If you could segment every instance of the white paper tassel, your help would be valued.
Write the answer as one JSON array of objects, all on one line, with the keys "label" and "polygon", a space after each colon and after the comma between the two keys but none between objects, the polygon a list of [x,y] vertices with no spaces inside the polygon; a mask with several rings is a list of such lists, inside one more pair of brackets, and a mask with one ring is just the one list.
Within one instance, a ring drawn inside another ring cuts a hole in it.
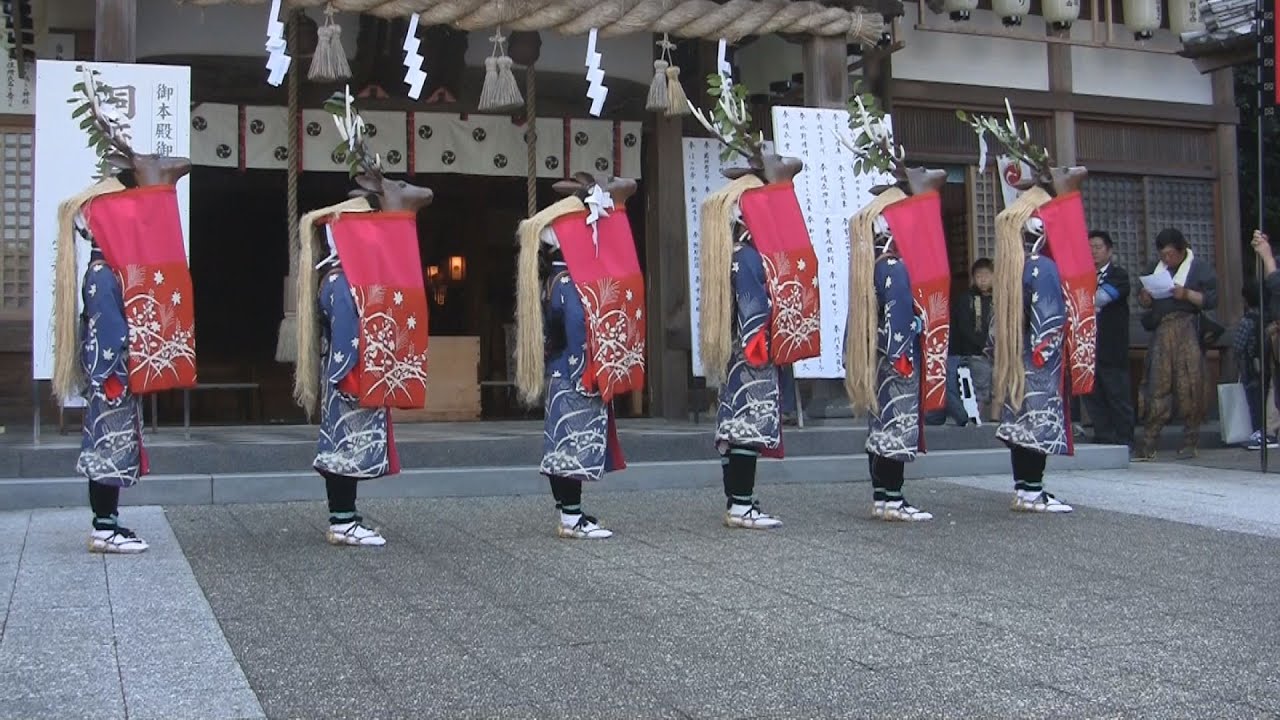
[{"label": "white paper tassel", "polygon": [[587,97],[592,101],[588,113],[594,117],[599,117],[609,90],[604,84],[605,74],[601,68],[602,56],[596,49],[598,33],[597,28],[592,28],[589,32],[588,43],[585,66],[588,70],[586,75],[589,85]]}]

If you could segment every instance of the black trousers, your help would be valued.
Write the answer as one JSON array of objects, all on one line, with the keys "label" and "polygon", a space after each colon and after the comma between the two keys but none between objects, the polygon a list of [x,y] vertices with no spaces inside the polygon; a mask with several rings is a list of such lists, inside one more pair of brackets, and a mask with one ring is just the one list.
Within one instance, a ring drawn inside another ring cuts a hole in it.
[{"label": "black trousers", "polygon": [[727,505],[732,505],[736,501],[740,504],[749,504],[754,494],[754,487],[759,453],[755,449],[739,446],[730,446],[728,452],[722,459],[722,478]]},{"label": "black trousers", "polygon": [[1131,399],[1131,382],[1128,368],[1098,367],[1095,372],[1095,384],[1093,392],[1083,398],[1094,426],[1095,443],[1131,445],[1136,421]]}]

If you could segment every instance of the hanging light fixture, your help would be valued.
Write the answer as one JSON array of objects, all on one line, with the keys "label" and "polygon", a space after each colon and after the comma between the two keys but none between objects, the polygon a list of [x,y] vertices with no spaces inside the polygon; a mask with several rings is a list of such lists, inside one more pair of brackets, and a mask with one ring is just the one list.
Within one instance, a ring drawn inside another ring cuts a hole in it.
[{"label": "hanging light fixture", "polygon": [[1153,36],[1154,31],[1160,28],[1162,17],[1160,0],[1123,0],[1123,9],[1125,25],[1133,32],[1134,39],[1138,41],[1150,40]]},{"label": "hanging light fixture", "polygon": [[455,255],[448,258],[449,281],[452,283],[461,283],[465,281],[466,273],[466,261],[465,257]]}]

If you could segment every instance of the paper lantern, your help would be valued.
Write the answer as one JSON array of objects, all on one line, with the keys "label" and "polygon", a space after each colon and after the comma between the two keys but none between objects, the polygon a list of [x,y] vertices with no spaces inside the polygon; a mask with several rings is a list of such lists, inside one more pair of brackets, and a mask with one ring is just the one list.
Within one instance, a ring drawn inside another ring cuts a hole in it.
[{"label": "paper lantern", "polygon": [[978,0],[945,0],[943,4],[943,11],[948,12],[952,21],[968,21],[970,18],[970,13],[978,7]]},{"label": "paper lantern", "polygon": [[999,16],[1006,27],[1021,26],[1024,17],[1030,13],[1030,0],[993,0],[992,9]]},{"label": "paper lantern", "polygon": [[1160,0],[1123,0],[1123,8],[1125,24],[1133,32],[1135,40],[1142,41],[1151,39],[1155,30],[1159,29],[1162,20]]},{"label": "paper lantern", "polygon": [[1171,31],[1177,35],[1202,32],[1206,29],[1199,10],[1199,0],[1169,0],[1169,21]]},{"label": "paper lantern", "polygon": [[1051,24],[1054,29],[1062,30],[1069,29],[1074,22],[1079,19],[1080,11],[1079,0],[1043,0],[1042,7],[1042,13],[1046,22]]}]

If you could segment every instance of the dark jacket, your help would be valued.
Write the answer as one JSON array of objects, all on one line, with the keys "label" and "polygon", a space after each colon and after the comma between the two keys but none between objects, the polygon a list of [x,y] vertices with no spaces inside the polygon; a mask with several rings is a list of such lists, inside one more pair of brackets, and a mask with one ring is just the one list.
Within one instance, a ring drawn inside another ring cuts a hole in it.
[{"label": "dark jacket", "polygon": [[992,298],[990,294],[983,295],[975,288],[971,288],[953,301],[950,331],[950,351],[953,356],[978,356],[983,355],[987,340],[992,316]]},{"label": "dark jacket", "polygon": [[[1175,312],[1180,312],[1195,315],[1214,309],[1217,303],[1217,295],[1216,276],[1206,263],[1196,257],[1192,262],[1185,283],[1186,288],[1203,294],[1203,304],[1200,308],[1186,300],[1178,300],[1172,297],[1153,300],[1152,307],[1144,313],[1143,325],[1149,329],[1155,328],[1166,315]],[[1147,274],[1154,272],[1159,265],[1155,263]]]},{"label": "dark jacket", "polygon": [[1130,313],[1129,300],[1131,289],[1128,272],[1113,261],[1107,267],[1105,272],[1099,274],[1098,283],[1099,293],[1109,299],[1097,314],[1097,366],[1108,368],[1127,368],[1130,337]]}]

